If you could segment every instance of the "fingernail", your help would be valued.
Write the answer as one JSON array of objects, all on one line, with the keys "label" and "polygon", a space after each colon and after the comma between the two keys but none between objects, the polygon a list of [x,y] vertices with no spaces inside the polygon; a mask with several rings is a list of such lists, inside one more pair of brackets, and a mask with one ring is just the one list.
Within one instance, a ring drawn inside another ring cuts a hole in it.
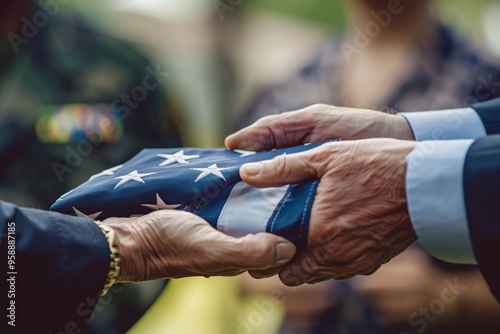
[{"label": "fingernail", "polygon": [[288,262],[294,255],[296,250],[295,246],[291,243],[281,243],[276,246],[277,260],[277,265],[282,265]]},{"label": "fingernail", "polygon": [[247,163],[242,166],[240,171],[246,174],[251,177],[255,176],[259,174],[262,168],[262,164],[260,163]]}]

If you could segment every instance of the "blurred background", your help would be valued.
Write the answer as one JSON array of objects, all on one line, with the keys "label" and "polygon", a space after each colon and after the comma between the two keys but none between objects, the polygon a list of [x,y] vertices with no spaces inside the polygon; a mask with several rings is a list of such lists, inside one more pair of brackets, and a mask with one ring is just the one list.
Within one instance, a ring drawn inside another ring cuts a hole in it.
[{"label": "blurred background", "polygon": [[[73,1],[87,16],[114,36],[129,41],[145,52],[156,62],[166,66],[171,74],[168,80],[170,88],[174,89],[182,106],[184,120],[189,131],[182,134],[185,145],[206,146],[220,146],[225,135],[229,133],[230,125],[246,106],[258,87],[282,81],[293,73],[311,57],[319,44],[326,36],[342,29],[346,21],[345,0],[282,1],[278,0],[228,1],[193,0],[184,2],[172,0],[90,0],[92,1]],[[500,1],[488,0],[469,1],[463,0],[439,0],[434,3],[435,11],[440,13],[443,21],[500,55],[500,21]]]},{"label": "blurred background", "polygon": [[[346,27],[348,20],[347,0],[270,0],[236,1],[114,0],[100,1],[74,2],[86,16],[113,36],[131,43],[148,55],[153,63],[165,66],[169,73],[168,87],[178,99],[182,118],[181,137],[185,146],[220,147],[225,136],[234,130],[239,118],[246,112],[259,89],[285,82],[313,58],[322,42],[331,35],[340,34]],[[500,329],[498,321],[484,320],[500,314],[500,310],[488,296],[488,289],[476,271],[462,268],[444,268],[416,250],[368,282],[362,280],[349,284],[333,284],[296,290],[285,288],[276,279],[258,283],[247,277],[233,279],[229,278],[191,279],[172,282],[139,322],[132,328],[131,333],[260,333],[266,334],[331,333],[411,333],[471,332],[494,333]],[[460,34],[468,37],[489,52],[500,56],[500,0],[438,0],[431,3],[430,7],[436,17]],[[462,302],[449,306],[438,321],[422,321],[422,314],[409,321],[410,314],[426,306],[445,289],[444,280],[455,280],[466,281],[470,294],[479,296],[476,300],[464,296]],[[375,307],[386,319],[378,322],[377,311],[370,311],[370,304],[375,298]],[[377,294],[386,295],[397,294],[402,300],[378,298]],[[281,301],[271,296],[273,292],[282,295]],[[477,309],[478,313],[468,312],[468,307]],[[405,287],[400,287],[402,281],[407,283]]]}]

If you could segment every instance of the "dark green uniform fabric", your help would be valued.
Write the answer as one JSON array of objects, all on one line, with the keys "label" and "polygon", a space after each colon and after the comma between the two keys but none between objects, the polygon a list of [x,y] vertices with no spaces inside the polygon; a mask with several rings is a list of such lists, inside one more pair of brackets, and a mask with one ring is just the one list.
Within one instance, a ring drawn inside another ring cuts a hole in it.
[{"label": "dark green uniform fabric", "polygon": [[[174,104],[169,101],[164,88],[169,75],[158,65],[151,64],[131,47],[92,28],[78,16],[61,12],[51,17],[47,12],[47,24],[38,26],[32,15],[25,15],[20,32],[8,34],[0,43],[0,198],[20,205],[46,209],[61,195],[85,181],[93,174],[122,163],[130,158],[144,147],[166,147],[181,146],[178,132],[172,116]],[[32,2],[31,13],[44,11],[37,2]]]}]

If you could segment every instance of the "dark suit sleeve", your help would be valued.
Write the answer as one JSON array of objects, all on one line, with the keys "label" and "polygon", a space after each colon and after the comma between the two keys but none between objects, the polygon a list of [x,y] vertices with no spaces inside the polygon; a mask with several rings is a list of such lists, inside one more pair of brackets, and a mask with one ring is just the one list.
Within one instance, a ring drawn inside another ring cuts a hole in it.
[{"label": "dark suit sleeve", "polygon": [[485,128],[487,134],[490,135],[496,134],[500,134],[500,98],[496,98],[491,100],[473,105],[472,107],[478,114],[482,121]]},{"label": "dark suit sleeve", "polygon": [[466,209],[470,235],[474,251],[479,267],[496,298],[500,301],[500,263],[499,259],[500,249],[500,135],[493,135],[476,140],[469,149],[466,158],[464,168],[464,190]]},{"label": "dark suit sleeve", "polygon": [[[61,333],[81,333],[90,317],[104,285],[109,268],[109,250],[105,236],[92,220],[84,218],[68,216],[52,212],[29,209],[22,209],[10,204],[0,201],[0,226],[2,230],[1,246],[2,262],[2,276],[7,276],[2,279],[2,299],[7,301],[6,307],[2,307],[2,328],[8,328],[2,333]],[[8,249],[9,240],[15,240],[16,250],[13,268],[8,267],[7,263]],[[15,328],[7,324],[11,319],[6,317],[12,311],[6,311],[13,299],[15,303]],[[13,291],[13,298],[5,298],[9,291]],[[4,284],[8,278],[8,285]],[[16,274],[7,274],[12,271]]]}]

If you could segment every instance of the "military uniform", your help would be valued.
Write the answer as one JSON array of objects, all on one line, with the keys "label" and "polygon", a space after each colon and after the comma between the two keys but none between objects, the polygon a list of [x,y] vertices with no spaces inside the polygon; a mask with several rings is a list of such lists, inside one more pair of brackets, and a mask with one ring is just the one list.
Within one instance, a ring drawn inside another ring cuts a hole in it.
[{"label": "military uniform", "polygon": [[[19,34],[10,33],[0,46],[0,198],[25,206],[47,209],[59,196],[85,181],[93,174],[122,163],[134,155],[144,147],[165,147],[180,146],[180,139],[172,115],[173,103],[169,102],[163,88],[168,76],[159,66],[149,64],[146,59],[124,43],[111,38],[91,28],[79,16],[63,13],[53,16],[47,15],[49,21],[43,26],[27,15]],[[33,2],[31,12],[44,11]]]}]

